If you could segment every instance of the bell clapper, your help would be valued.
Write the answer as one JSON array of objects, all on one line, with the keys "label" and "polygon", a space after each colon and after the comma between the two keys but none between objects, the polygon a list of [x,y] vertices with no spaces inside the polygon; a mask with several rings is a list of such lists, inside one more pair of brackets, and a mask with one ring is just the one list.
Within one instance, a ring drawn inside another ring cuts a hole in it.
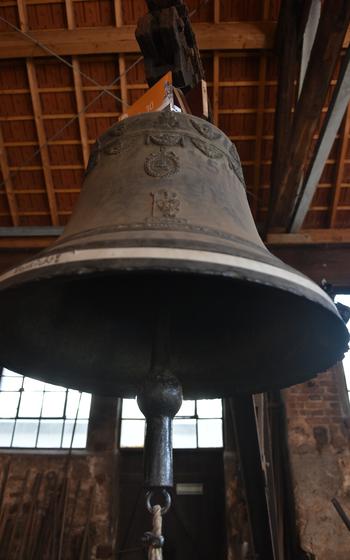
[{"label": "bell clapper", "polygon": [[[146,503],[148,511],[153,514],[155,523],[155,518],[165,514],[169,510],[171,503],[171,497],[168,490],[173,486],[172,420],[182,405],[182,388],[178,380],[169,370],[169,360],[168,343],[169,339],[168,316],[166,312],[161,311],[157,322],[152,353],[150,372],[140,389],[137,396],[137,402],[139,407],[146,419],[146,429],[144,451],[144,485],[147,490]],[[152,533],[146,533],[143,539],[148,541],[149,546],[162,547],[160,536]],[[152,501],[161,496],[162,505],[152,505]]]}]

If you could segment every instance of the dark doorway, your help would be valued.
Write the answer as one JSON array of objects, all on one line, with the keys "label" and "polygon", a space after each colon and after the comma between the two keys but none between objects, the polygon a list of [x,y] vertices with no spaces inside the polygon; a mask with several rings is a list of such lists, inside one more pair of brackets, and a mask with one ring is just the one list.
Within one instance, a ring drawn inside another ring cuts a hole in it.
[{"label": "dark doorway", "polygon": [[[226,556],[226,544],[223,453],[222,449],[174,450],[174,475],[175,485],[173,493],[173,503],[171,509],[163,518],[163,534],[165,538],[164,560],[223,560]],[[142,450],[120,450],[120,508],[118,540],[118,560],[139,560],[148,556],[140,547],[141,538],[145,531],[150,531],[152,527],[151,515],[146,511],[143,484],[142,461]]]}]

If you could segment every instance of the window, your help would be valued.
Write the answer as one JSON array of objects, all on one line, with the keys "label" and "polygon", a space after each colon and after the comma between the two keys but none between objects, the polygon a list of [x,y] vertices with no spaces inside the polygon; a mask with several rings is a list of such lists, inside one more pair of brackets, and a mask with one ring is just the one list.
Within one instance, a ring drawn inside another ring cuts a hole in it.
[{"label": "window", "polygon": [[[222,403],[221,399],[211,399],[209,400],[185,400],[174,419],[173,428],[173,448],[218,448],[223,447],[222,416]],[[120,442],[120,447],[124,448],[137,447],[142,447],[144,443],[145,421],[144,417],[137,405],[136,399],[123,399]]]},{"label": "window", "polygon": [[91,398],[90,394],[84,393],[43,382],[3,369],[0,381],[0,447],[23,448],[84,448],[86,444]]},{"label": "window", "polygon": [[[345,355],[343,362],[344,369],[349,399],[350,397],[350,349]],[[336,296],[335,301],[338,302],[342,303],[347,306],[350,307],[350,294],[346,295],[345,294],[341,294]],[[348,329],[350,329],[350,320],[348,324]]]}]

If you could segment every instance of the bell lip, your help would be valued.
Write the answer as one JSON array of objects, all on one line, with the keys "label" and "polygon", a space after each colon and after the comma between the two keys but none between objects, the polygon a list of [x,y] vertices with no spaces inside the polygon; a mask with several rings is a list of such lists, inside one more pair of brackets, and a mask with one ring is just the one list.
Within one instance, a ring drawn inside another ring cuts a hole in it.
[{"label": "bell lip", "polygon": [[[239,275],[237,270],[222,265],[210,263],[187,262],[179,259],[160,263],[156,262],[151,266],[147,259],[138,259],[136,263],[129,259],[119,259],[118,264],[121,268],[111,267],[111,260],[100,260],[94,261],[73,262],[63,266],[61,262],[52,266],[44,265],[39,269],[24,272],[17,277],[17,284],[13,283],[13,276],[0,285],[1,297],[6,297],[6,288],[13,289],[16,297],[16,289],[24,283],[36,285],[62,279],[69,280],[73,276],[79,283],[79,276],[89,278],[96,276],[116,276],[130,273],[135,275],[159,272],[166,274],[221,276],[238,283],[257,284],[274,290],[288,292],[295,297],[302,298],[310,302],[306,305],[313,306],[321,305],[322,313],[329,316],[329,328],[332,332],[334,327],[339,336],[338,342],[322,363],[322,367],[316,365],[300,372],[286,379],[282,374],[279,381],[275,378],[273,389],[280,389],[306,381],[322,371],[324,371],[343,357],[349,337],[346,327],[332,301],[324,291],[310,280],[295,272],[294,275],[316,287],[317,291],[312,291],[302,286],[280,280],[273,282],[273,277],[269,277],[254,272],[254,277],[249,277],[247,273]],[[215,391],[215,395],[225,397],[233,394],[261,392],[273,388],[263,382],[259,385],[255,384],[254,388],[238,391],[229,383],[219,391]],[[125,397],[132,396],[134,392],[134,386],[120,384],[117,392],[113,389],[99,390],[97,386],[86,386],[81,390],[94,392],[102,395],[107,393]],[[201,388],[197,394],[201,393],[203,398],[209,398],[213,396],[213,392],[209,386]],[[185,393],[187,398],[194,394],[193,390],[185,388]],[[79,388],[83,387],[69,380],[68,386]],[[17,371],[15,367],[7,360],[4,365]],[[60,384],[67,384],[67,380],[61,379]],[[31,375],[29,371],[25,371],[25,375]],[[18,373],[22,371],[17,368]],[[56,382],[51,378],[51,382]]]},{"label": "bell lip", "polygon": [[[202,273],[207,274],[223,273],[223,275],[241,278],[245,277],[247,281],[263,283],[278,289],[279,285],[272,281],[277,278],[289,287],[280,289],[289,289],[298,295],[307,297],[305,290],[314,296],[308,298],[317,301],[334,312],[341,319],[338,311],[334,303],[325,291],[312,280],[297,271],[286,267],[283,262],[276,259],[283,267],[237,255],[227,253],[184,248],[147,246],[143,247],[120,247],[71,249],[34,258],[0,275],[0,291],[25,283],[33,281],[48,280],[52,277],[65,276],[69,275],[68,269],[75,270],[81,275],[100,273],[118,274],[126,271],[130,272],[134,270],[172,270],[181,273],[191,273],[193,265],[205,267]],[[258,278],[249,276],[254,273]]]}]

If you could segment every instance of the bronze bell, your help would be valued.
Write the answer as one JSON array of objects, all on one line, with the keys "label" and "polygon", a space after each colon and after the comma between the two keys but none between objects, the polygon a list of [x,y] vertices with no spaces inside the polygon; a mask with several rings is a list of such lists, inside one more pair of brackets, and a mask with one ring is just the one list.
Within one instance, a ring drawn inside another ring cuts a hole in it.
[{"label": "bronze bell", "polygon": [[259,237],[248,206],[239,156],[231,141],[216,127],[196,117],[165,111],[131,117],[113,126],[98,141],[93,151],[83,189],[72,219],[57,242],[38,256],[0,276],[0,300],[1,364],[18,372],[58,384],[106,395],[132,396],[149,371],[153,340],[159,310],[166,308],[169,320],[167,339],[170,371],[180,380],[186,397],[219,397],[242,391],[256,392],[283,387],[306,380],[340,360],[347,348],[348,333],[332,301],[316,284],[269,253]]}]

